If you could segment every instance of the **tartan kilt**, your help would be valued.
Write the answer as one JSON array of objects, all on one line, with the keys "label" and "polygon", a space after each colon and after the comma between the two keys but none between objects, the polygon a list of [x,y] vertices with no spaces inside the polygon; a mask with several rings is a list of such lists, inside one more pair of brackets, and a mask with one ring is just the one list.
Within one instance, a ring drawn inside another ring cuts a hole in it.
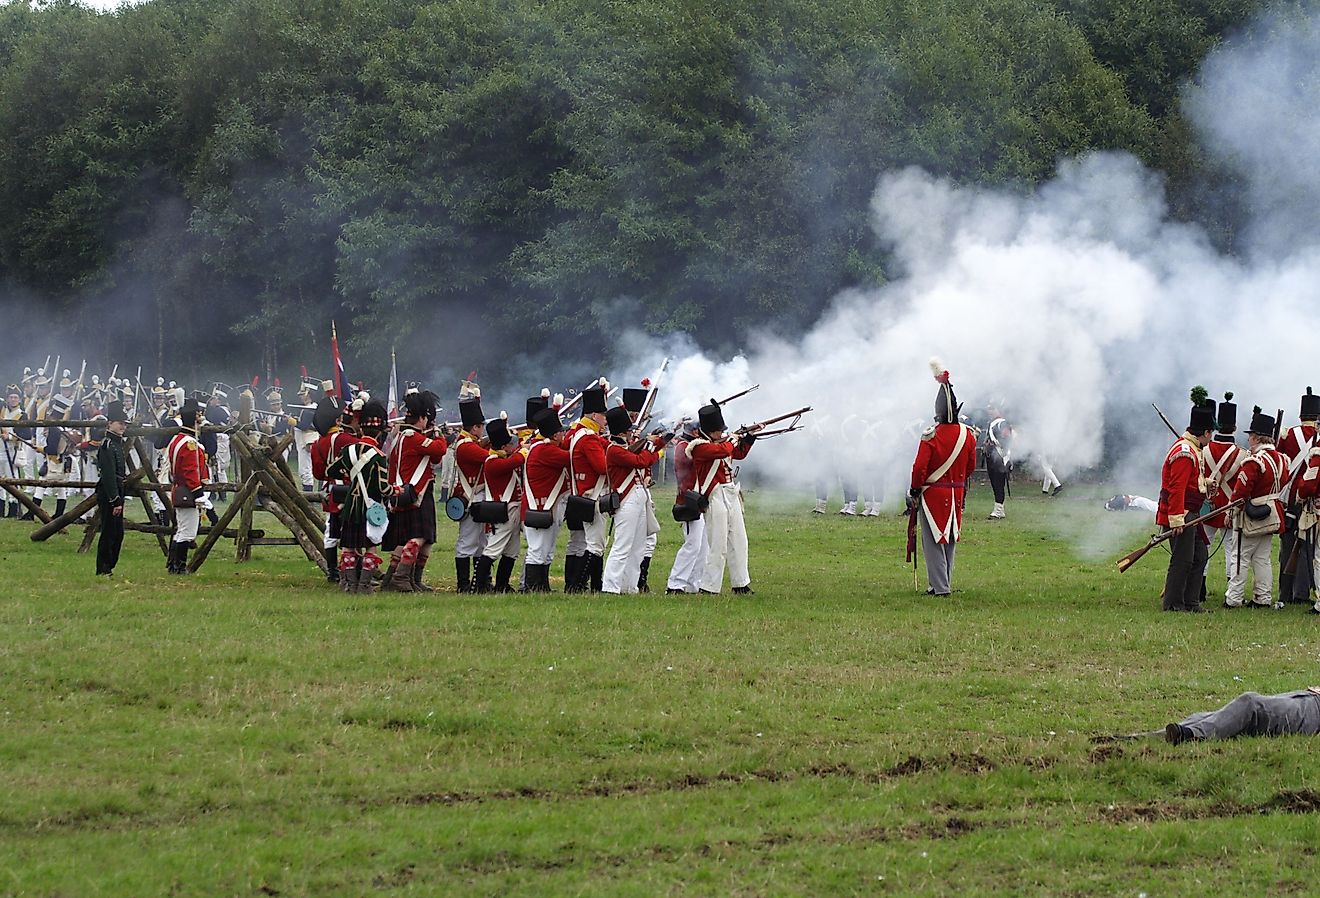
[{"label": "tartan kilt", "polygon": [[391,551],[411,540],[416,539],[428,544],[435,543],[437,534],[436,507],[433,496],[434,481],[428,484],[418,507],[391,511],[388,527],[382,542],[382,548],[386,551]]},{"label": "tartan kilt", "polygon": [[339,537],[341,549],[364,550],[376,545],[370,541],[367,534],[367,528],[365,520],[355,522],[345,521],[340,522],[340,533]]}]

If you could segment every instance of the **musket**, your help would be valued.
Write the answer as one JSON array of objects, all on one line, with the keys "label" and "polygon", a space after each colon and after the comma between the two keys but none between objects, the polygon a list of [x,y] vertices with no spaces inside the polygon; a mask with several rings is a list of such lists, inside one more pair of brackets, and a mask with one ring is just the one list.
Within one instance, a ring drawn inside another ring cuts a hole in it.
[{"label": "musket", "polygon": [[84,359],[81,366],[79,377],[74,389],[74,395],[71,399],[71,409],[79,403],[81,397],[86,368],[86,360]]},{"label": "musket", "polygon": [[585,388],[566,401],[564,405],[559,409],[559,413],[562,419],[565,414],[570,411],[581,401],[586,390],[592,389],[601,383],[602,378],[595,378]]},{"label": "musket", "polygon": [[[670,357],[665,357],[655,377],[650,383],[647,394],[639,413],[634,427],[639,434],[644,434],[645,428],[649,425],[653,414],[654,405],[658,394],[658,386],[665,373],[670,362]],[[628,448],[634,453],[641,451],[649,439],[644,435]]]},{"label": "musket", "polygon": [[735,433],[740,434],[749,434],[763,429],[769,425],[790,419],[794,419],[790,427],[795,426],[800,418],[806,413],[813,411],[812,407],[808,406],[772,418],[739,428]]},{"label": "musket", "polygon": [[721,400],[714,400],[712,397],[712,404],[722,405],[747,395],[759,389],[759,384],[755,384],[750,387]]},{"label": "musket", "polygon": [[913,497],[913,502],[908,511],[906,554],[906,562],[912,563],[914,575],[914,590],[919,591],[919,578],[917,564],[918,546],[916,534],[917,530],[917,516],[920,512],[920,497]]},{"label": "musket", "polygon": [[1152,406],[1173,435],[1174,435],[1175,439],[1181,439],[1182,435],[1176,430],[1165,415],[1153,401]]},{"label": "musket", "polygon": [[[1152,535],[1146,545],[1119,559],[1116,563],[1120,573],[1125,572],[1155,546],[1159,545],[1177,535],[1173,529],[1168,529],[1158,534]],[[1233,501],[1224,506],[1185,522],[1181,529],[1186,529],[1202,523],[1222,513],[1244,504],[1247,498],[1243,497]]]},{"label": "musket", "polygon": [[785,434],[805,429],[800,424],[794,424],[791,426],[770,430],[763,430],[756,433],[758,440]]}]

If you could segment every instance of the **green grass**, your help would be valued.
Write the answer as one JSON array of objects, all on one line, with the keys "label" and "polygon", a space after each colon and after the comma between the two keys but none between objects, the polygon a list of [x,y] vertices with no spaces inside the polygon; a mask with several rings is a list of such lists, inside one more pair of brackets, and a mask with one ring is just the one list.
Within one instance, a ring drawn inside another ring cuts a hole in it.
[{"label": "green grass", "polygon": [[[1092,735],[1150,729],[1249,689],[1270,692],[1318,682],[1316,621],[1299,609],[1192,616],[1157,613],[1165,557],[1157,551],[1124,576],[1112,562],[1151,530],[1143,515],[1113,515],[1076,496],[1042,501],[1024,489],[1002,524],[984,523],[988,494],[975,495],[951,599],[918,596],[902,559],[903,520],[810,516],[810,500],[754,493],[748,498],[755,596],[343,596],[324,583],[296,549],[257,548],[254,562],[236,566],[226,542],[195,578],[168,578],[151,538],[129,533],[118,577],[98,580],[72,534],[34,545],[26,525],[0,521],[0,562],[6,570],[0,629],[0,893],[19,895],[658,895],[1273,894],[1312,891],[1320,788],[1307,738],[1262,739],[1173,747],[1157,741],[1094,745]],[[448,585],[453,531],[445,526],[428,578]],[[678,538],[667,529],[651,581],[662,586]],[[1211,591],[1222,590],[1222,559],[1214,559]]]}]

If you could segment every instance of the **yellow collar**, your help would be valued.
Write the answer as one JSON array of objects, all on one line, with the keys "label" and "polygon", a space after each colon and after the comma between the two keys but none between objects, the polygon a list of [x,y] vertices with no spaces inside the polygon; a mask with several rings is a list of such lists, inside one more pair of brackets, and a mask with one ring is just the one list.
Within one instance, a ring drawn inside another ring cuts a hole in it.
[{"label": "yellow collar", "polygon": [[594,433],[599,434],[601,431],[601,426],[589,418],[583,417],[578,421],[578,426],[588,429]]}]

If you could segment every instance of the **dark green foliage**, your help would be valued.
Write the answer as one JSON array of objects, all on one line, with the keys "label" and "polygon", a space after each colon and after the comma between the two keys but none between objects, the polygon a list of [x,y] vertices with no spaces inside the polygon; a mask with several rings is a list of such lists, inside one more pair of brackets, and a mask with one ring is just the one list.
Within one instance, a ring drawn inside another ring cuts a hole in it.
[{"label": "dark green foliage", "polygon": [[792,330],[810,322],[839,290],[884,282],[887,261],[869,226],[869,203],[879,173],[912,164],[958,180],[1027,189],[1050,175],[1059,158],[1093,149],[1123,148],[1171,169],[1176,208],[1196,208],[1201,170],[1175,106],[1178,86],[1220,36],[1258,5],[1252,0],[1222,0],[1203,9],[1171,0],[1035,3],[1024,0],[771,0],[600,2],[596,0],[160,0],[101,16],[66,1],[0,6],[0,278],[54,314],[75,313],[75,338],[117,355],[150,353],[163,368],[223,362],[277,367],[323,358],[327,319],[337,317],[358,350],[422,349],[415,325],[526,346],[592,336],[618,324],[618,298],[631,298],[630,322],[653,331],[688,331],[709,347],[739,342],[753,325]]}]

